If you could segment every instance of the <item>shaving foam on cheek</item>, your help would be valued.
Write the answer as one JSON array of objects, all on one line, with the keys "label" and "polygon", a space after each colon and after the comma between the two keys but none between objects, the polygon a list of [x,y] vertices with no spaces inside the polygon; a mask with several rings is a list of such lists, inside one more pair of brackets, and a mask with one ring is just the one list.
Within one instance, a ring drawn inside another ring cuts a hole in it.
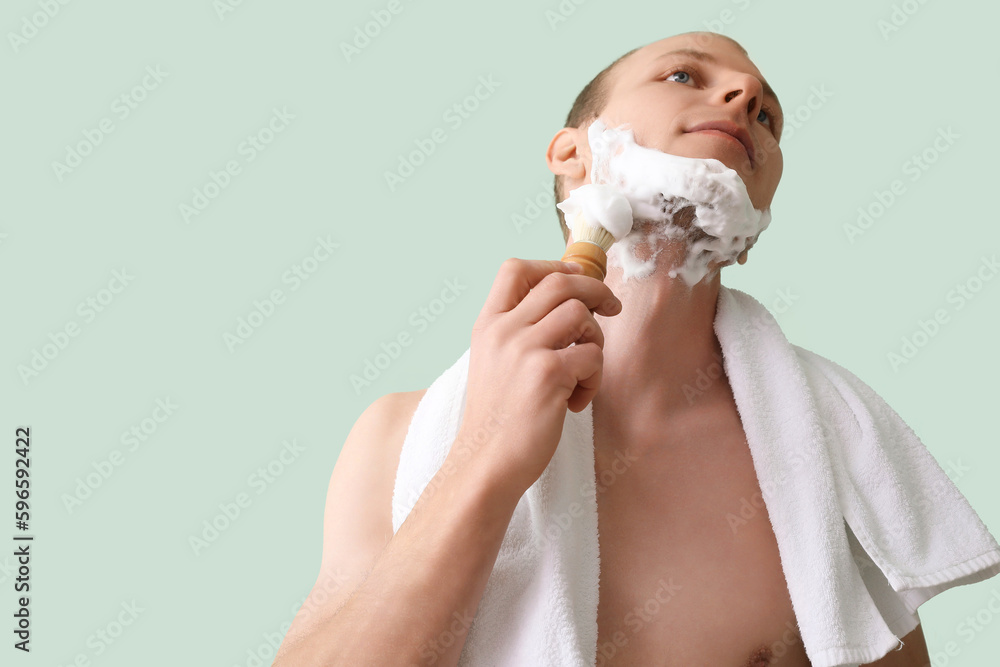
[{"label": "shaving foam on cheek", "polygon": [[[646,277],[655,270],[659,248],[644,260],[637,256],[636,247],[642,243],[653,249],[660,239],[685,242],[685,260],[669,269],[670,277],[679,277],[692,286],[704,278],[712,262],[733,263],[742,251],[751,246],[771,221],[770,209],[755,210],[739,174],[718,160],[677,156],[636,144],[632,130],[625,126],[609,130],[600,118],[589,126],[588,137],[592,155],[592,183],[615,187],[629,202],[635,220],[643,220],[650,224],[633,225],[630,231],[616,241],[608,253],[609,265],[623,268],[623,280]],[[680,210],[693,207],[694,220],[682,225],[676,215]]]},{"label": "shaving foam on cheek", "polygon": [[601,227],[609,232],[616,242],[621,240],[631,231],[633,223],[633,214],[630,204],[618,188],[609,185],[587,184],[578,187],[572,191],[567,199],[557,205],[564,213],[567,220],[576,220],[578,216],[582,216],[582,222],[591,226]]}]

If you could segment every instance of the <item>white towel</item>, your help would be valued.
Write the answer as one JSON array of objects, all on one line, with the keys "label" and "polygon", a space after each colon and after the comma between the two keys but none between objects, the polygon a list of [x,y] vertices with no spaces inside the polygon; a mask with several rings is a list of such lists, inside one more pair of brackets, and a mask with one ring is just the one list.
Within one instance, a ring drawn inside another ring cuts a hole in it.
[{"label": "white towel", "polygon": [[[983,580],[1000,573],[1000,547],[969,503],[907,424],[867,385],[836,363],[788,342],[768,310],[748,294],[722,286],[717,306],[715,330],[778,547],[781,563],[806,653],[814,667],[852,667],[881,658],[917,625],[916,607],[946,589]],[[519,500],[461,655],[460,666],[592,667],[596,664],[598,586],[600,569],[591,405],[579,413],[568,412],[560,441],[549,466]],[[417,408],[404,441],[393,496],[393,530],[397,532],[415,502],[444,461],[457,434],[464,408],[469,349],[430,386]]]}]

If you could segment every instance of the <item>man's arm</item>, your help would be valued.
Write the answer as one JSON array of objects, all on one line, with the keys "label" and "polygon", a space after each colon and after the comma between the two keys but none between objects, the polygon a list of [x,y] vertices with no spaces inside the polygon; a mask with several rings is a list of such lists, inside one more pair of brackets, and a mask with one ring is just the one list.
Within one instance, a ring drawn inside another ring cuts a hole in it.
[{"label": "man's arm", "polygon": [[470,619],[475,614],[518,498],[498,488],[482,470],[456,462],[451,475],[440,471],[422,495],[396,535],[392,535],[391,500],[402,442],[422,391],[387,395],[374,402],[360,417],[345,442],[331,478],[324,519],[324,545],[320,575],[280,646],[274,667],[335,665],[398,665],[433,661],[437,665],[456,665],[466,639],[464,632],[452,632],[458,619]]},{"label": "man's arm", "polygon": [[875,662],[865,664],[874,667],[930,667],[931,663],[921,625],[919,623],[915,629],[901,639],[905,645],[899,650],[891,651],[883,657]]},{"label": "man's arm", "polygon": [[407,427],[419,402],[426,390],[387,394],[375,400],[357,419],[345,441],[329,481],[324,514],[322,561],[317,579],[307,598],[298,611],[278,651],[276,664],[282,663],[294,647],[300,649],[321,624],[328,621],[366,577],[392,536],[391,503],[395,473]]},{"label": "man's arm", "polygon": [[316,613],[310,612],[284,639],[276,663],[282,667],[354,664],[374,667],[427,662],[441,667],[456,666],[518,501],[549,465],[561,437],[567,411],[582,412],[598,392],[603,364],[603,333],[594,315],[610,317],[621,313],[621,302],[605,283],[581,273],[580,265],[558,261],[510,258],[502,264],[472,331],[464,408],[455,443],[394,536],[391,532],[391,476],[400,460],[386,461],[387,441],[396,441],[407,429],[412,412],[404,419],[391,396],[373,403],[351,431],[332,476],[325,520],[323,561],[315,601],[327,587],[334,591]]}]

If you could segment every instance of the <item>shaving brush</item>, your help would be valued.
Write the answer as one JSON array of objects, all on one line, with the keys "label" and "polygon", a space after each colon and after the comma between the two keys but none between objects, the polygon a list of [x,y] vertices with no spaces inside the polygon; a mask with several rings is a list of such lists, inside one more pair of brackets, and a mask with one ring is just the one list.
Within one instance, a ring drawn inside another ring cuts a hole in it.
[{"label": "shaving brush", "polygon": [[584,269],[584,274],[603,281],[607,272],[607,253],[614,242],[622,238],[631,231],[633,219],[631,205],[620,191],[609,185],[586,184],[578,187],[572,191],[567,199],[557,205],[571,221],[571,229],[574,242],[567,247],[561,261],[579,263]]}]

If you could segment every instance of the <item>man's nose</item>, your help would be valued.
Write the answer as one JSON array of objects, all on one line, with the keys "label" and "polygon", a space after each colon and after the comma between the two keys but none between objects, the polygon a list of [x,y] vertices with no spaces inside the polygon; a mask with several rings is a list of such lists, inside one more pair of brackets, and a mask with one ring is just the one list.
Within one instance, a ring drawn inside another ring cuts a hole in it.
[{"label": "man's nose", "polygon": [[739,89],[728,92],[725,98],[726,103],[730,102],[741,95],[746,99],[747,109],[748,116],[754,112],[759,96],[757,95],[743,95],[744,93],[743,89]]}]

